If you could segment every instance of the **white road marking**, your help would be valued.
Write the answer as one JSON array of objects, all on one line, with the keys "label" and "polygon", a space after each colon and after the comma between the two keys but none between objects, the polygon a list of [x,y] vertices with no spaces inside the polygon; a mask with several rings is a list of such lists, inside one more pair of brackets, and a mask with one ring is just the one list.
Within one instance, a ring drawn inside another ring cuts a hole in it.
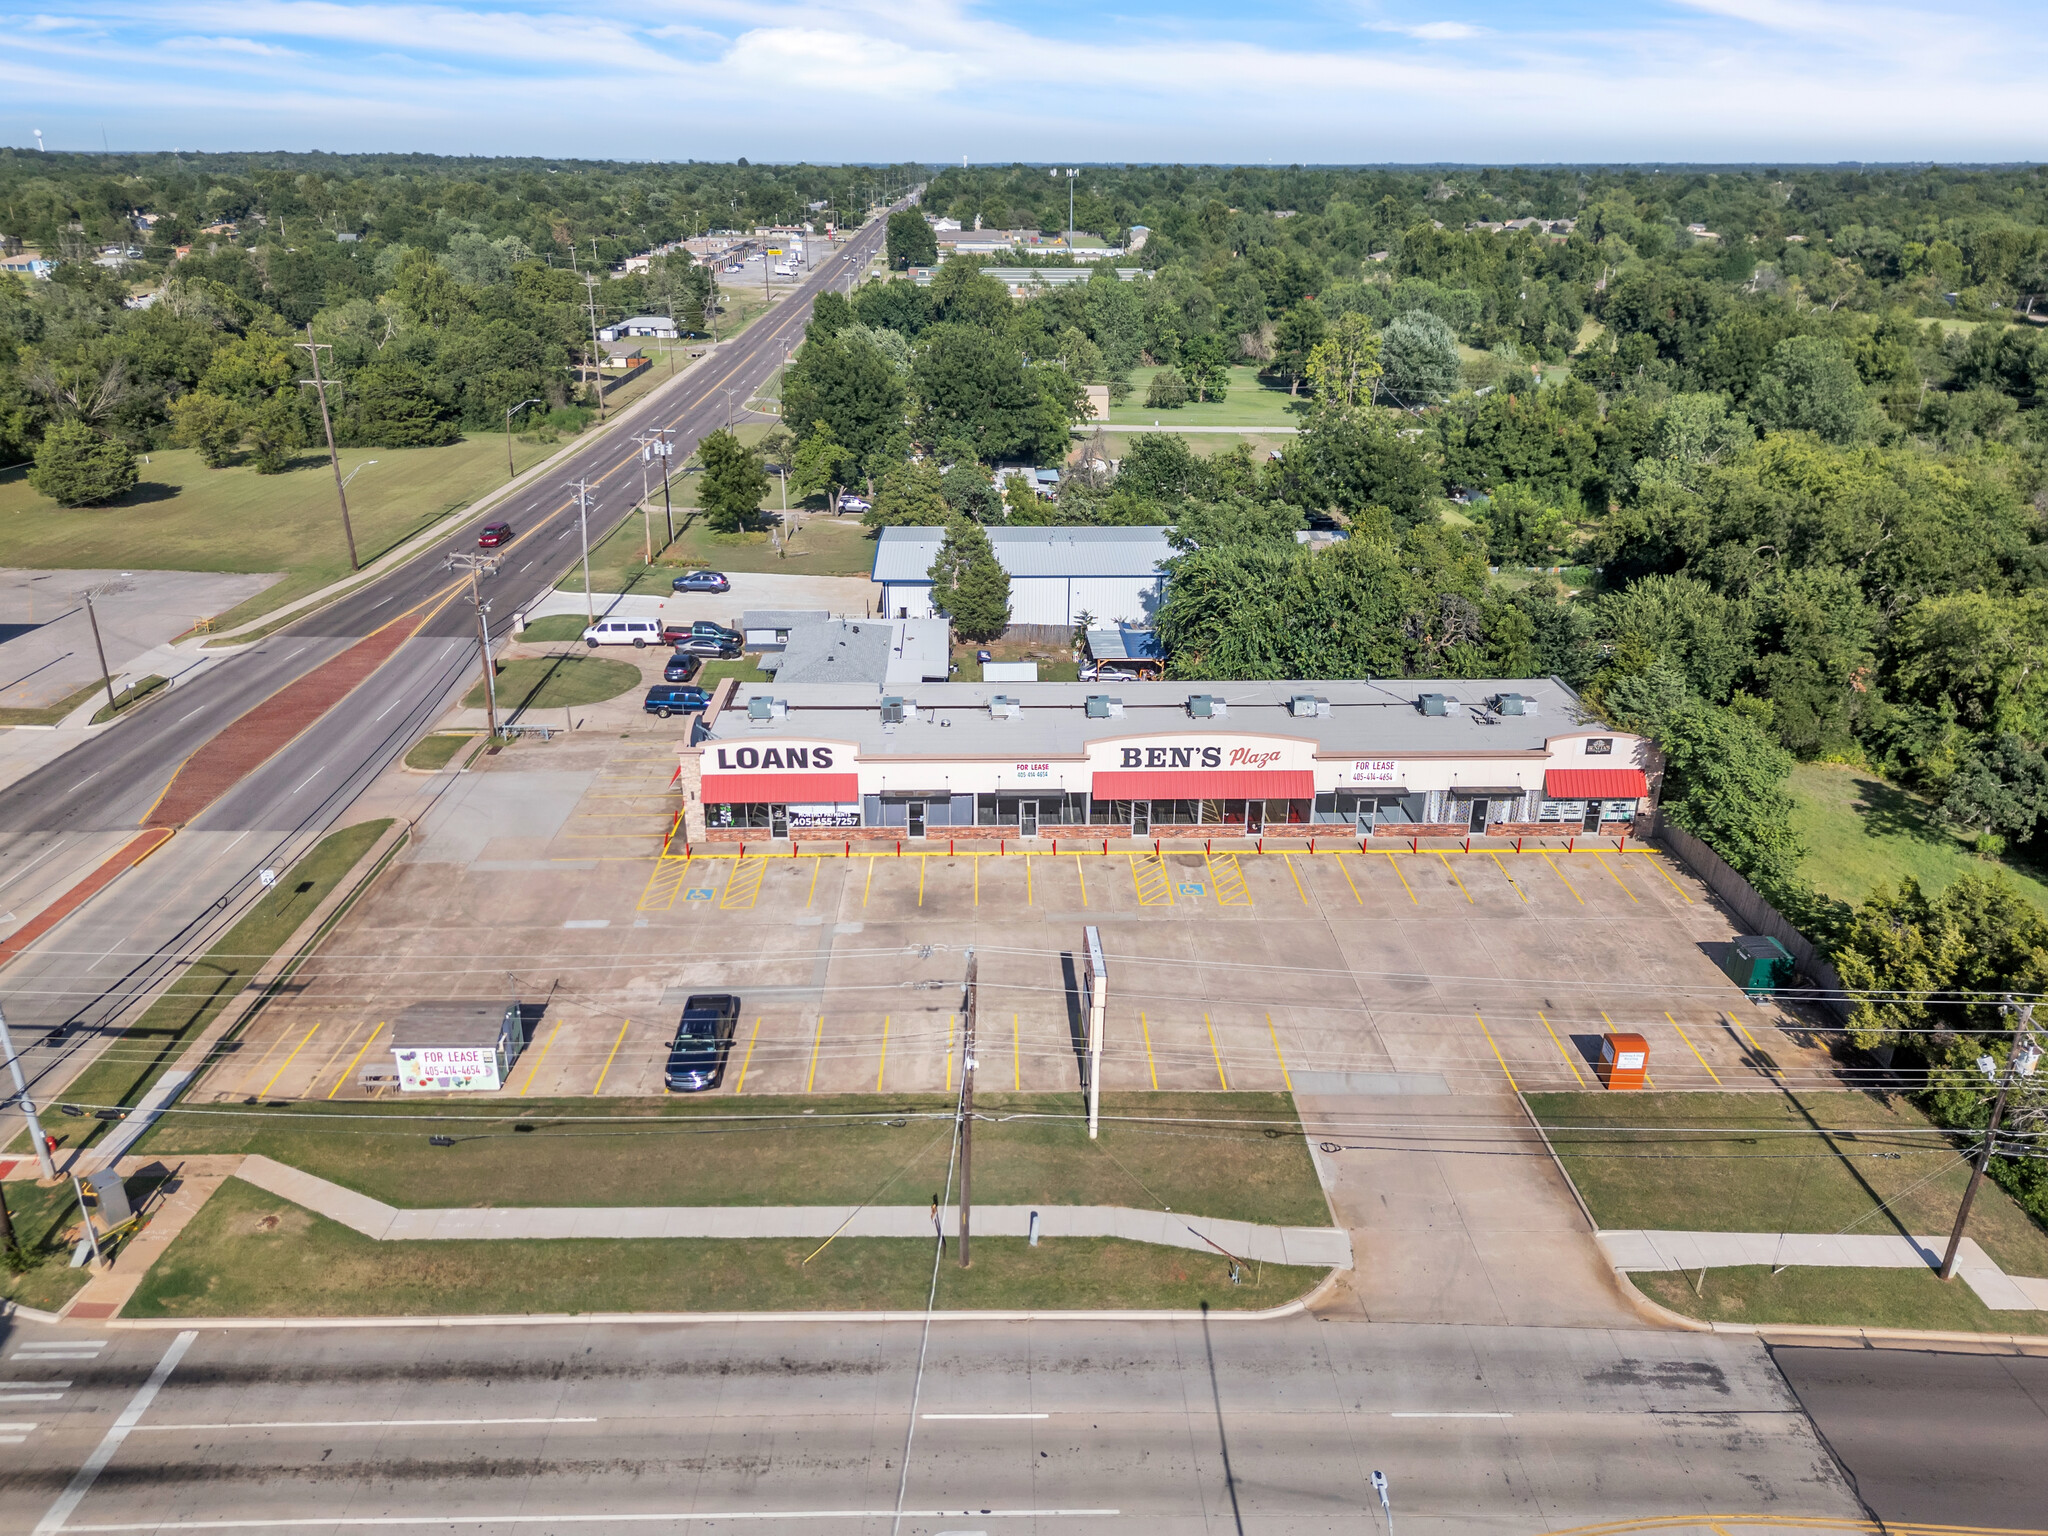
[{"label": "white road marking", "polygon": [[518,569],[522,572],[531,568],[531,566],[536,562],[528,561]]},{"label": "white road marking", "polygon": [[380,720],[393,709],[397,707],[400,703],[404,702],[403,697],[397,698],[374,718],[373,722]]},{"label": "white road marking", "polygon": [[34,1431],[38,1427],[36,1422],[30,1421],[0,1421],[0,1432],[15,1434],[23,1434]]},{"label": "white road marking", "polygon": [[61,1392],[40,1392],[38,1393],[12,1393],[0,1398],[0,1404],[11,1404],[24,1402],[59,1401],[65,1394]]},{"label": "white road marking", "polygon": [[325,769],[324,764],[319,767],[304,781],[291,792],[295,794],[307,787]]},{"label": "white road marking", "polygon": [[0,890],[20,878],[42,861],[56,852],[68,840],[68,836],[62,837],[42,854],[5,881],[0,881]]},{"label": "white road marking", "polygon": [[200,1423],[137,1425],[137,1431],[214,1431],[244,1429],[316,1429],[426,1427],[475,1427],[501,1425],[578,1424],[600,1422],[596,1416],[555,1416],[463,1419],[406,1419],[339,1421],[234,1421],[210,1424]]},{"label": "white road marking", "polygon": [[95,770],[94,772],[76,784],[70,792],[74,792],[82,788],[94,778],[98,777],[103,770]]},{"label": "white road marking", "polygon": [[952,1421],[1015,1420],[1044,1420],[1050,1417],[1049,1413],[929,1413],[919,1415],[924,1420]]},{"label": "white road marking", "polygon": [[68,1379],[63,1381],[10,1381],[0,1382],[0,1392],[20,1388],[31,1388],[39,1390],[67,1389],[73,1385]]},{"label": "white road marking", "polygon": [[131,1430],[147,1410],[183,1356],[199,1336],[197,1331],[180,1331],[144,1383],[61,1494],[36,1525],[32,1536],[52,1536],[63,1528],[106,1466],[110,1463]]},{"label": "white road marking", "polygon": [[195,717],[199,714],[205,712],[207,706],[204,706],[191,712],[174,723],[182,723]]},{"label": "white road marking", "polygon": [[24,1444],[26,1441],[26,1436],[22,1435],[5,1435],[0,1437],[0,1444]]},{"label": "white road marking", "polygon": [[1513,1413],[1501,1412],[1454,1412],[1448,1411],[1436,1412],[1412,1411],[1410,1412],[1393,1412],[1390,1416],[1397,1419],[1508,1419],[1513,1417]]},{"label": "white road marking", "polygon": [[568,920],[563,925],[565,929],[603,929],[609,927],[609,920]]},{"label": "white road marking", "polygon": [[283,659],[287,660],[292,659],[306,650],[309,646],[303,645]]},{"label": "white road marking", "polygon": [[[61,1530],[74,1533],[109,1533],[300,1528],[395,1527],[431,1525],[560,1525],[601,1523],[691,1523],[720,1521],[893,1520],[900,1512],[893,1509],[819,1509],[771,1511],[584,1513],[557,1514],[440,1514],[409,1516],[307,1517],[265,1519],[163,1520],[137,1523],[66,1525]],[[1102,1518],[1120,1516],[1120,1509],[956,1509],[901,1510],[903,1517],[915,1519]],[[61,1527],[37,1527],[37,1536],[50,1536]]]}]

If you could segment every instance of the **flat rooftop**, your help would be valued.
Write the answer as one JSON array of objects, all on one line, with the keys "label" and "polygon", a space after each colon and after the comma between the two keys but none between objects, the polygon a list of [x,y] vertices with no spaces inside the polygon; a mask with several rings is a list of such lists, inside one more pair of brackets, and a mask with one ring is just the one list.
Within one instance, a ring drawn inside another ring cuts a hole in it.
[{"label": "flat rooftop", "polygon": [[[699,726],[697,742],[734,742],[756,737],[812,737],[855,742],[863,759],[1082,756],[1091,741],[1147,734],[1180,734],[1285,736],[1313,740],[1322,756],[1477,756],[1542,752],[1547,738],[1602,724],[1562,680],[1547,678],[1368,681],[927,683],[894,688],[829,685],[742,685],[707,730]],[[1488,702],[1508,693],[1528,699],[1535,713],[1500,715]],[[748,700],[774,699],[786,707],[778,719],[750,720]],[[1417,700],[1427,693],[1450,699],[1442,716],[1423,715]],[[1190,699],[1200,696],[1218,701],[1224,708],[1206,718],[1190,713]],[[902,699],[904,720],[884,723],[883,698]],[[990,714],[992,699],[1016,700],[1020,709],[1006,717]],[[1321,700],[1314,715],[1293,713],[1297,695]],[[1114,701],[1107,715],[1089,715],[1087,701],[1098,697]]]}]

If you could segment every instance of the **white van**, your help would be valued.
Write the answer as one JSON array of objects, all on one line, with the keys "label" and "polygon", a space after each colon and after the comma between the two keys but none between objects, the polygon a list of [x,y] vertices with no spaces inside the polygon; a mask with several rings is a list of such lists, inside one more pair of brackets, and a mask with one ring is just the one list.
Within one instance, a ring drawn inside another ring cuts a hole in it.
[{"label": "white van", "polygon": [[662,628],[659,620],[631,618],[608,618],[583,630],[582,637],[584,644],[593,649],[604,644],[631,644],[639,649],[661,642]]}]

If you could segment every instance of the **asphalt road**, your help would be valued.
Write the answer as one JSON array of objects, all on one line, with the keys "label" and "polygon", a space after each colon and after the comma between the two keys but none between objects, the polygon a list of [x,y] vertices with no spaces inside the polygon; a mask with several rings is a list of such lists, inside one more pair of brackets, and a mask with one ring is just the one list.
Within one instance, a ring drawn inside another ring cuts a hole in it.
[{"label": "asphalt road", "polygon": [[[179,1345],[172,1331],[18,1329],[0,1366],[22,1443],[0,1462],[0,1534],[276,1528],[554,1531],[586,1526],[867,1533],[901,1532],[1367,1533],[1385,1530],[1368,1479],[1383,1470],[1402,1532],[1544,1532],[1627,1518],[1742,1512],[1786,1519],[1860,1517],[1853,1493],[1763,1347],[1747,1339],[1677,1334],[1322,1323],[1305,1316],[1274,1322],[939,1322],[920,1371],[920,1324],[804,1323],[197,1329],[152,1398],[137,1397]],[[32,1339],[108,1340],[38,1361]],[[131,1423],[92,1479],[79,1479],[117,1423]]]},{"label": "asphalt road", "polygon": [[[83,859],[101,834],[138,826],[183,760],[233,720],[353,642],[420,604],[435,604],[468,583],[446,569],[446,555],[476,551],[476,531],[485,520],[508,518],[518,534],[484,588],[495,628],[562,578],[581,550],[573,482],[588,481],[591,545],[633,511],[641,486],[636,433],[670,426],[678,462],[769,379],[802,334],[815,293],[842,283],[882,246],[885,220],[877,220],[816,268],[789,298],[691,371],[626,410],[627,427],[590,443],[523,494],[491,506],[421,555],[194,679],[189,685],[0,791],[0,887],[39,862]],[[0,989],[35,1095],[48,1098],[99,1048],[102,1028],[214,940],[253,899],[259,869],[280,866],[312,845],[476,673],[474,613],[464,593],[457,593],[365,686],[257,769],[136,870],[124,876],[7,968]],[[11,1112],[0,1126],[0,1143],[19,1125]]]}]

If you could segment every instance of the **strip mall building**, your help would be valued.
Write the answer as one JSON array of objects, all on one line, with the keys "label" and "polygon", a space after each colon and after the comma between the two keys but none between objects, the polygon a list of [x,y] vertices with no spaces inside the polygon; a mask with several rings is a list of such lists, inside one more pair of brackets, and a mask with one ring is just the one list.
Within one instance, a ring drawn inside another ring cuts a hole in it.
[{"label": "strip mall building", "polygon": [[1465,681],[924,684],[892,694],[866,685],[723,685],[679,752],[687,837],[692,841],[1211,838],[1345,836],[1531,836],[1646,831],[1656,766],[1647,740],[1602,726],[1560,680]]}]

